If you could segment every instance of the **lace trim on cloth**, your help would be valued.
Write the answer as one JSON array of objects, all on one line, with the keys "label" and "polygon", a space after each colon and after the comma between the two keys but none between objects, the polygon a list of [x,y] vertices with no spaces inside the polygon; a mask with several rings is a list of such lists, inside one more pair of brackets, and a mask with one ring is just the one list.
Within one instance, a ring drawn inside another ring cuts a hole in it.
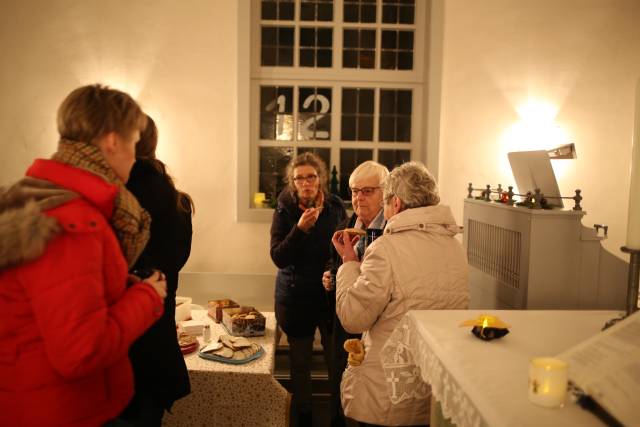
[{"label": "lace trim on cloth", "polygon": [[387,390],[391,401],[394,405],[408,399],[428,399],[432,393],[441,406],[443,415],[452,421],[459,427],[481,427],[486,425],[478,411],[424,340],[420,338],[411,316],[405,316],[386,342],[381,352],[381,358],[387,386]]}]

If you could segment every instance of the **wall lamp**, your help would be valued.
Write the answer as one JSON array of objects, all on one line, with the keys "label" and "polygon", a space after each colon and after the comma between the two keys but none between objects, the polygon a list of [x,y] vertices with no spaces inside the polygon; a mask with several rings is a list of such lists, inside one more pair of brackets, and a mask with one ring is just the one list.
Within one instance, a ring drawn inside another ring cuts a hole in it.
[{"label": "wall lamp", "polygon": [[550,159],[576,159],[577,155],[574,142],[556,147],[550,150],[546,150]]}]

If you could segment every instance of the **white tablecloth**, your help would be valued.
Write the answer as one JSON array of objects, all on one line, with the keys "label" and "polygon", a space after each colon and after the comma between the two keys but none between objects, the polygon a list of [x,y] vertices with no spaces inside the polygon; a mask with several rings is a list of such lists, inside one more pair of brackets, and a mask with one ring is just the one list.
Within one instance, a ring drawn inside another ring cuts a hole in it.
[{"label": "white tablecloth", "polygon": [[[431,385],[433,396],[440,404],[444,415],[460,427],[567,426],[598,426],[603,425],[595,416],[568,400],[564,408],[548,409],[529,403],[527,387],[529,359],[540,356],[554,356],[600,331],[605,322],[620,313],[612,311],[464,310],[411,311],[403,319],[385,345],[382,358],[392,400],[428,397],[419,385],[421,380]],[[470,327],[458,327],[463,320],[476,318],[480,314],[494,314],[511,326],[509,334],[500,339],[488,342],[479,340],[471,334]]]},{"label": "white tablecloth", "polygon": [[[275,346],[275,330],[276,324],[274,312],[263,312],[266,318],[265,337],[249,337],[250,340],[261,345],[266,353],[261,358],[242,365],[225,364],[200,358],[195,352],[184,357],[189,372],[192,390],[190,395],[176,402],[172,409],[172,414],[166,414],[163,420],[164,426],[287,426],[288,422],[290,397],[287,391],[273,377]],[[210,319],[204,310],[192,310],[192,319],[197,320],[204,320],[211,325],[212,340],[216,340],[220,334],[228,334],[224,328]],[[199,340],[202,347],[202,335]]]}]

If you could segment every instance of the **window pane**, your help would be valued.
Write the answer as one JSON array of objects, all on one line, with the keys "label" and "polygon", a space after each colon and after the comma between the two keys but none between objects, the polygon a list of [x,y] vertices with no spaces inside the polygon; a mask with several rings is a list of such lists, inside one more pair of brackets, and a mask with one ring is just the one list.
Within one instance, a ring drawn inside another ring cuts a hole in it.
[{"label": "window pane", "polygon": [[396,49],[397,47],[397,33],[394,31],[393,31],[386,30],[382,31],[382,48],[385,49]]},{"label": "window pane", "polygon": [[360,22],[367,23],[375,23],[376,21],[376,5],[374,4],[366,4],[362,5],[360,10],[361,18]]},{"label": "window pane", "polygon": [[358,93],[359,97],[358,102],[358,111],[362,114],[373,114],[374,110],[374,89],[360,89]]},{"label": "window pane", "polygon": [[293,111],[292,107],[293,97],[293,87],[288,87],[262,86],[260,89],[260,138],[271,140],[291,140],[293,135]]},{"label": "window pane", "polygon": [[314,21],[316,17],[316,4],[308,1],[303,1],[301,4],[300,15],[300,19],[304,21]]},{"label": "window pane", "polygon": [[271,207],[275,207],[277,196],[286,186],[284,179],[286,167],[293,155],[293,147],[260,147],[259,156],[259,192],[264,192]]},{"label": "window pane", "polygon": [[374,69],[375,65],[375,51],[371,50],[369,51],[361,51],[359,57],[359,62],[360,68]]},{"label": "window pane", "polygon": [[383,7],[382,22],[385,23],[397,23],[398,21],[398,6],[396,5],[388,5],[386,3]]},{"label": "window pane", "polygon": [[277,28],[273,27],[261,27],[261,40],[262,46],[277,46]]},{"label": "window pane", "polygon": [[384,141],[391,142],[395,140],[395,121],[393,116],[380,116],[379,121],[379,141]]},{"label": "window pane", "polygon": [[395,141],[402,142],[410,142],[411,138],[411,120],[410,116],[399,116],[396,120],[396,137]]},{"label": "window pane", "polygon": [[401,6],[399,10],[399,22],[403,24],[413,24],[414,22],[414,14],[415,14],[413,6],[405,7]]},{"label": "window pane", "polygon": [[346,89],[346,88],[342,90],[342,113],[357,113],[357,99],[358,91],[355,89]]},{"label": "window pane", "polygon": [[279,3],[279,19],[282,20],[293,20],[294,18],[294,3],[291,1],[280,0]]},{"label": "window pane", "polygon": [[390,171],[394,168],[406,162],[410,161],[411,155],[411,150],[388,150],[378,150],[378,162],[383,165],[387,167]]},{"label": "window pane", "polygon": [[358,56],[357,51],[352,51],[344,50],[343,53],[343,65],[342,63],[343,68],[357,68],[358,62]]},{"label": "window pane", "polygon": [[312,49],[300,49],[300,57],[299,59],[301,68],[302,67],[314,67],[315,65],[314,61],[315,59],[315,51]]},{"label": "window pane", "polygon": [[352,4],[345,2],[344,7],[344,14],[343,18],[344,22],[359,22],[359,8],[357,4]]},{"label": "window pane", "polygon": [[397,113],[405,115],[411,115],[412,111],[412,92],[409,90],[398,90],[397,93]]},{"label": "window pane", "polygon": [[373,159],[373,151],[369,149],[340,149],[340,166],[339,170],[340,174],[340,196],[346,200],[350,200],[350,197],[348,185],[349,176],[359,164],[365,161]]},{"label": "window pane", "polygon": [[358,30],[349,30],[345,29],[343,32],[343,46],[346,48],[358,48],[359,46],[359,39]]},{"label": "window pane", "polygon": [[382,52],[381,53],[381,69],[396,69],[396,63],[397,59],[395,51],[384,51]]},{"label": "window pane", "polygon": [[332,67],[332,51],[328,49],[321,49],[317,51],[317,67],[325,67],[329,68]]},{"label": "window pane", "polygon": [[373,116],[360,116],[358,119],[358,132],[357,139],[360,141],[373,141]]},{"label": "window pane", "polygon": [[263,47],[261,51],[261,65],[264,66],[273,66],[277,65],[277,50],[278,49],[274,48]]},{"label": "window pane", "polygon": [[375,49],[375,42],[376,44],[375,35],[375,30],[361,30],[360,35],[360,48],[364,48]]},{"label": "window pane", "polygon": [[356,117],[351,115],[347,116],[343,115],[341,122],[341,140],[348,141],[356,141]]},{"label": "window pane", "polygon": [[280,46],[293,46],[294,42],[294,28],[290,27],[278,27],[278,42]]},{"label": "window pane", "polygon": [[396,110],[395,105],[395,95],[396,91],[392,90],[380,90],[380,115],[389,114],[394,114]]},{"label": "window pane", "polygon": [[413,69],[413,59],[414,37],[414,33],[410,31],[382,30],[382,40],[381,69],[399,69],[408,70]]},{"label": "window pane", "polygon": [[331,109],[331,100],[332,96],[330,88],[300,87],[299,89],[298,140],[325,140],[330,139]]},{"label": "window pane", "polygon": [[409,70],[413,69],[413,54],[409,52],[399,52],[398,55],[398,69],[401,70]]},{"label": "window pane", "polygon": [[278,49],[278,65],[283,66],[292,66],[293,64],[293,49],[289,48],[282,48]]},{"label": "window pane", "polygon": [[277,19],[277,3],[272,0],[262,0],[261,18],[264,20],[273,20]]},{"label": "window pane", "polygon": [[414,38],[414,33],[411,31],[400,31],[399,34],[399,39],[398,48],[402,50],[413,50]]},{"label": "window pane", "polygon": [[315,28],[300,28],[300,45],[303,46],[310,46],[315,47],[316,45],[316,33]]},{"label": "window pane", "polygon": [[333,4],[331,3],[324,3],[318,5],[318,9],[317,18],[318,21],[332,21],[333,19]]},{"label": "window pane", "polygon": [[318,29],[317,30],[317,46],[322,47],[332,47],[333,41],[332,34],[332,29],[328,28],[320,28]]}]

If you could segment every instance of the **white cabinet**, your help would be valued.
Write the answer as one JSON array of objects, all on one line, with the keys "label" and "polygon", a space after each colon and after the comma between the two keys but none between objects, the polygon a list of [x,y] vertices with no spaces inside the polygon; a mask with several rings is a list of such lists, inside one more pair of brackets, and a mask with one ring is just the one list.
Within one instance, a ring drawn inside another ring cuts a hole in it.
[{"label": "white cabinet", "polygon": [[598,308],[598,299],[608,288],[599,285],[599,270],[602,238],[595,229],[582,226],[581,221],[586,212],[569,210],[538,210],[466,198],[464,205],[464,245],[468,258],[470,270],[471,308],[558,309],[579,309]]}]

